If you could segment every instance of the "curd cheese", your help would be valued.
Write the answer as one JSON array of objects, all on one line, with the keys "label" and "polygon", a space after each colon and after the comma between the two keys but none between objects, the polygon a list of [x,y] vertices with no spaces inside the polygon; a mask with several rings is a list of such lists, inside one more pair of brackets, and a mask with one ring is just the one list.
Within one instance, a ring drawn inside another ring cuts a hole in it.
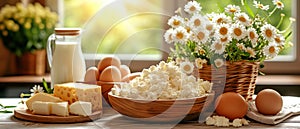
[{"label": "curd cheese", "polygon": [[153,64],[150,68],[143,70],[140,77],[137,77],[127,83],[116,85],[112,88],[112,93],[119,96],[124,97],[138,99],[156,100],[157,99],[175,99],[188,98],[199,97],[207,93],[211,92],[212,83],[198,79],[192,75],[188,75],[181,71],[179,67],[175,65],[175,62],[166,63],[163,61],[158,64],[159,65],[154,66]]}]

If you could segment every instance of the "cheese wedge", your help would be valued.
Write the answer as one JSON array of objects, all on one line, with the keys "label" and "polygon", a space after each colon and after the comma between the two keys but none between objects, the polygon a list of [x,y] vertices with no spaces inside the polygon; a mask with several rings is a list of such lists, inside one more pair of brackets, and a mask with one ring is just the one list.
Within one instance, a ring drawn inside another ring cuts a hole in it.
[{"label": "cheese wedge", "polygon": [[55,84],[54,87],[54,96],[58,97],[63,100],[69,102],[69,104],[71,104],[77,101],[80,101],[91,102],[92,106],[92,111],[97,111],[102,110],[102,98],[101,87],[97,85],[86,84],[80,83],[65,83],[63,84]]},{"label": "cheese wedge", "polygon": [[50,102],[34,101],[32,104],[32,111],[33,109],[32,113],[34,114],[49,115],[51,114],[51,106]]},{"label": "cheese wedge", "polygon": [[32,106],[33,102],[37,101],[48,102],[60,102],[64,101],[59,98],[49,94],[45,93],[38,93],[28,99],[26,102],[26,105],[28,109],[32,111]]},{"label": "cheese wedge", "polygon": [[68,102],[61,102],[57,103],[51,103],[51,114],[61,116],[69,116]]},{"label": "cheese wedge", "polygon": [[92,114],[92,106],[91,102],[77,101],[73,103],[72,103],[69,108],[70,109],[70,113],[72,114],[84,116],[88,116]]}]

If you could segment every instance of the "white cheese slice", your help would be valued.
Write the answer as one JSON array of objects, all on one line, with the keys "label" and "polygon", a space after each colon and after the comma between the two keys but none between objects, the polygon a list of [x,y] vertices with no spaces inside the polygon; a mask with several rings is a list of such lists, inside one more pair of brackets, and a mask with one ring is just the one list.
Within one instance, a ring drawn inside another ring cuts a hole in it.
[{"label": "white cheese slice", "polygon": [[28,109],[32,111],[32,106],[33,102],[37,101],[46,102],[61,102],[63,101],[59,98],[49,94],[45,93],[38,93],[28,99],[26,102],[26,105]]},{"label": "white cheese slice", "polygon": [[59,102],[57,103],[51,103],[51,114],[61,116],[69,116],[68,106],[68,102]]},{"label": "white cheese slice", "polygon": [[32,104],[32,111],[33,109],[32,113],[34,114],[49,115],[51,114],[51,106],[50,102],[34,101]]},{"label": "white cheese slice", "polygon": [[92,106],[91,102],[77,101],[73,103],[72,103],[69,108],[70,108],[70,113],[73,114],[78,115],[87,116],[92,114]]}]

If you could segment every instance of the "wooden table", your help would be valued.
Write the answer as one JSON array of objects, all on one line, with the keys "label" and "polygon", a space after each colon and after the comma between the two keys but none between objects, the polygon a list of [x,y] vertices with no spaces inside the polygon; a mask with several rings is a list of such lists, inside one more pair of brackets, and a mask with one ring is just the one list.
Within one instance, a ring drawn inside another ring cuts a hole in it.
[{"label": "wooden table", "polygon": [[[71,128],[69,129],[86,128],[90,129],[113,128],[125,128],[130,129],[134,128],[134,129],[138,128],[147,129],[160,128],[164,129],[175,128],[197,129],[202,128],[200,129],[218,128],[213,126],[207,126],[204,124],[199,124],[198,122],[194,121],[184,123],[170,124],[163,124],[147,123],[133,120],[121,115],[112,109],[110,108],[105,108],[103,112],[104,112],[102,118],[92,122],[79,123],[71,124],[50,124],[38,123],[20,120],[14,117],[12,113],[4,114],[0,114],[0,129],[5,129],[28,128],[36,128],[51,129],[55,128],[64,129]],[[268,128],[272,129],[277,128],[300,128],[300,116],[295,116],[277,125],[268,125],[262,124],[252,121],[251,121],[249,126],[244,126],[239,128]],[[0,98],[0,103],[4,105],[18,105],[16,104],[22,100],[18,98]]]}]

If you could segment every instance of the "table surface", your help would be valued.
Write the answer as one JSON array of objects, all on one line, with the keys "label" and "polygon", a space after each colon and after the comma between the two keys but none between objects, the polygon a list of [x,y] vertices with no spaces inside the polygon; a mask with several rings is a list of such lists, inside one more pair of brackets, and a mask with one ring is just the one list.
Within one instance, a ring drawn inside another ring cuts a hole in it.
[{"label": "table surface", "polygon": [[[14,117],[12,113],[0,114],[0,129],[4,129],[27,128],[38,128],[49,129],[56,128],[65,129],[70,128],[74,129],[81,128],[97,129],[102,128],[129,128],[127,129],[136,128],[146,129],[149,128],[162,128],[166,129],[173,128],[179,128],[196,129],[201,128],[205,129],[212,128],[218,128],[213,126],[206,126],[205,124],[194,121],[182,123],[167,123],[169,124],[163,123],[147,123],[130,119],[127,117],[123,116],[107,106],[103,111],[103,115],[100,119],[90,122],[79,123],[71,124],[52,124],[38,123],[20,120]],[[268,125],[255,122],[250,119],[250,125],[241,127],[239,128],[268,128],[272,129],[277,128],[300,128],[300,115],[290,118],[282,123],[275,125]],[[0,98],[0,103],[6,106],[13,105],[17,105],[21,100],[20,98]]]}]

